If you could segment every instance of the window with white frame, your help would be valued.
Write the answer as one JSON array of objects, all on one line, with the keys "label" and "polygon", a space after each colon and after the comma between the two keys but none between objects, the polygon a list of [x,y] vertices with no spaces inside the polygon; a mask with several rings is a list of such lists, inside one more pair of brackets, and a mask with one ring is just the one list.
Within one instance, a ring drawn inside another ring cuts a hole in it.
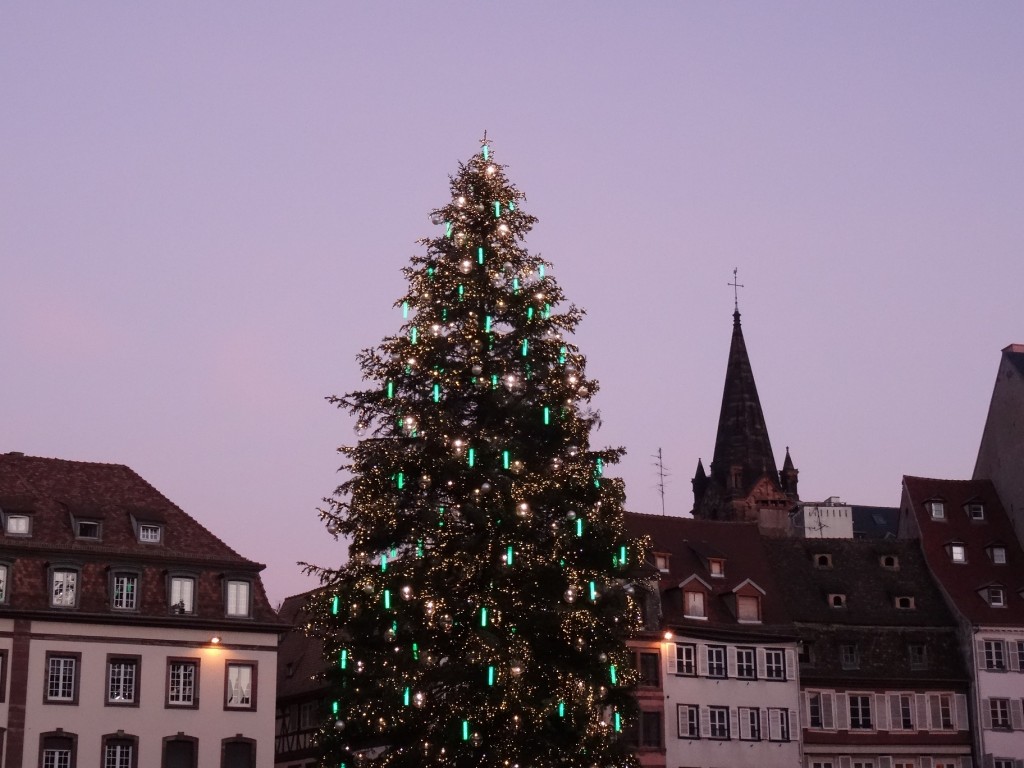
[{"label": "window with white frame", "polygon": [[931,719],[931,725],[933,729],[949,730],[953,730],[953,700],[951,694],[929,694],[929,704]]},{"label": "window with white frame", "polygon": [[193,708],[198,706],[197,688],[198,668],[198,661],[193,659],[173,659],[168,662],[167,705],[174,707]]},{"label": "window with white frame", "polygon": [[808,694],[807,698],[808,714],[808,724],[811,729],[822,729],[824,726],[823,711],[823,697],[821,693],[815,693],[813,692]]},{"label": "window with white frame", "polygon": [[141,523],[138,528],[138,538],[141,543],[159,543],[162,538],[162,528],[160,525],[151,523]]},{"label": "window with white frame", "polygon": [[944,503],[940,501],[933,501],[929,503],[930,514],[932,519],[939,520],[945,519],[945,512]]},{"label": "window with white frame", "polygon": [[1005,546],[997,545],[992,545],[988,550],[993,564],[1002,565],[1007,564],[1007,551]]},{"label": "window with white frame", "polygon": [[1013,650],[1016,654],[1017,660],[1017,670],[1024,673],[1024,640],[1021,641],[1015,641]]},{"label": "window with white frame", "polygon": [[757,678],[755,648],[739,647],[736,650],[737,659],[736,676],[741,679],[753,680]]},{"label": "window with white frame", "polygon": [[785,654],[783,649],[765,649],[765,677],[769,680],[786,680]]},{"label": "window with white frame", "polygon": [[985,519],[984,506],[982,503],[975,503],[977,502],[967,504],[967,513],[971,520],[980,521]]},{"label": "window with white frame", "polygon": [[738,713],[739,727],[740,732],[739,735],[740,740],[747,740],[754,741],[761,740],[760,710],[755,707],[739,707]]},{"label": "window with white frame", "polygon": [[109,657],[108,662],[107,691],[106,703],[118,705],[122,704],[133,705],[137,703],[139,657]]},{"label": "window with white frame", "polygon": [[928,668],[928,664],[927,645],[922,643],[912,643],[908,645],[908,659],[911,670],[920,670]]},{"label": "window with white frame", "polygon": [[195,578],[187,576],[172,576],[170,580],[169,599],[172,613],[184,615],[193,613],[195,609],[194,597],[195,591]]},{"label": "window with white frame", "polygon": [[962,543],[953,543],[949,545],[949,550],[951,561],[955,563],[962,564],[967,562],[966,551],[966,546]]},{"label": "window with white frame", "polygon": [[75,736],[61,731],[42,734],[40,738],[41,764],[42,768],[74,768]]},{"label": "window with white frame", "polygon": [[226,587],[226,614],[230,617],[248,617],[250,614],[250,582],[241,580],[228,580]]},{"label": "window with white frame", "polygon": [[51,573],[51,607],[75,607],[77,596],[77,586],[78,574],[77,570],[66,568],[54,568]]},{"label": "window with white frame", "polygon": [[1011,725],[1009,699],[1005,698],[993,698],[989,700],[989,713],[991,720],[992,728],[1001,729],[1010,729]]},{"label": "window with white frame", "polygon": [[737,601],[737,618],[739,622],[754,623],[759,623],[761,620],[761,602],[759,596],[749,595],[738,595],[736,599]]},{"label": "window with white frame", "polygon": [[669,573],[669,565],[670,559],[668,554],[664,554],[656,553],[654,556],[656,566],[659,571],[665,573]]},{"label": "window with white frame", "polygon": [[994,670],[1001,670],[1006,668],[1004,649],[1004,644],[1002,640],[985,640],[983,644],[984,658],[984,665],[985,669]]},{"label": "window with white frame", "polygon": [[914,696],[911,694],[897,694],[895,698],[895,704],[892,708],[892,725],[894,730],[914,730]]},{"label": "window with white frame", "polygon": [[858,694],[849,694],[848,698],[849,702],[849,707],[850,725],[851,729],[872,729],[871,706],[871,696]]},{"label": "window with white frame", "polygon": [[724,578],[724,560],[719,558],[708,558],[708,567],[710,576],[714,578]]},{"label": "window with white frame", "polygon": [[5,524],[5,530],[7,534],[22,536],[29,536],[31,533],[31,517],[28,515],[12,514],[7,514]]},{"label": "window with white frame", "polygon": [[687,704],[677,704],[677,718],[678,738],[685,739],[696,739],[700,737],[699,722],[699,705]]},{"label": "window with white frame", "polygon": [[789,710],[784,708],[768,708],[769,728],[769,739],[772,741],[782,741],[787,742],[791,740]]},{"label": "window with white frame", "polygon": [[303,702],[299,708],[299,730],[307,730],[315,728],[319,725],[318,719],[319,719],[317,702]]},{"label": "window with white frame", "polygon": [[136,739],[119,734],[103,737],[103,768],[136,768],[135,755]]},{"label": "window with white frame", "polygon": [[135,573],[116,572],[113,577],[113,591],[112,604],[113,608],[121,610],[134,610],[138,607],[137,602],[139,576]]},{"label": "window with white frame", "polygon": [[80,658],[80,654],[48,653],[46,661],[47,667],[47,681],[45,695],[45,702],[50,703],[76,703],[78,698],[77,687]]},{"label": "window with white frame", "polygon": [[254,696],[256,671],[254,663],[228,662],[226,666],[226,683],[225,706],[231,709],[255,709],[255,700]]},{"label": "window with white frame", "polygon": [[709,713],[710,737],[713,739],[726,740],[730,739],[729,720],[729,707],[711,706],[708,707]]},{"label": "window with white frame", "polygon": [[993,761],[993,768],[1015,768],[1014,761],[1012,758],[995,758]]},{"label": "window with white frame", "polygon": [[987,596],[988,602],[991,607],[1006,607],[1005,596],[1005,589],[1001,586],[990,586],[987,590]]},{"label": "window with white frame", "polygon": [[101,538],[101,525],[99,521],[93,520],[76,520],[75,529],[76,538],[85,539],[97,540]]},{"label": "window with white frame", "polygon": [[676,644],[676,674],[680,675],[693,676],[697,674],[696,665],[696,648],[694,644]]},{"label": "window with white frame", "polygon": [[708,676],[723,678],[727,676],[726,657],[726,650],[725,646],[706,646],[707,660]]},{"label": "window with white frame", "polygon": [[684,592],[684,616],[692,618],[706,618],[705,599],[705,594],[701,591],[692,591],[688,590]]}]

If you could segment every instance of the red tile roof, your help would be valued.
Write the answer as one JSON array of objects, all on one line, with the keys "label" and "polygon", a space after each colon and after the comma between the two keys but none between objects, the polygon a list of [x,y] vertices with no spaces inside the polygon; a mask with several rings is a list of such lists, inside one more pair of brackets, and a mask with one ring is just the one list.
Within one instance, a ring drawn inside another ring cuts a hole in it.
[{"label": "red tile roof", "polygon": [[[946,480],[904,476],[903,483],[909,506],[903,513],[914,515],[928,566],[962,616],[974,625],[1023,625],[1024,618],[1024,554],[1011,523],[990,480]],[[979,591],[996,582],[1004,587],[1006,607],[991,607]],[[953,563],[947,547],[954,542],[965,545],[966,563]],[[987,549],[994,545],[1006,547],[1007,564],[994,565]],[[933,520],[927,502],[941,499],[945,508],[944,519]],[[969,502],[984,504],[984,520],[972,520],[965,508]]]}]

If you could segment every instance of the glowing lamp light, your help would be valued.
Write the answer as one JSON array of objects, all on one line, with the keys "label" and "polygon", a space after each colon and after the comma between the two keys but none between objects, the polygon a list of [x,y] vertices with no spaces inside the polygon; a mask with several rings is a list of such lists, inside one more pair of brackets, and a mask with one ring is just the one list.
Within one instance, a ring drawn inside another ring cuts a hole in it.
[{"label": "glowing lamp light", "polygon": [[674,637],[674,633],[670,630],[666,630],[663,635],[664,640],[669,641],[671,641]]},{"label": "glowing lamp light", "polygon": [[219,645],[221,642],[221,637],[216,635],[215,635],[210,638],[210,643],[213,645]]}]

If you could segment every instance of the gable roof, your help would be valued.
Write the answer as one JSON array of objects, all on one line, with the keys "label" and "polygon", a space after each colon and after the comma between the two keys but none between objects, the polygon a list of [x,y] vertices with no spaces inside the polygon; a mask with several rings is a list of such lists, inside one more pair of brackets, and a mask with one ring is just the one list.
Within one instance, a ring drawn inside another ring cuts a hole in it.
[{"label": "gable roof", "polygon": [[[929,567],[958,612],[969,622],[976,625],[1024,625],[1024,552],[991,480],[946,480],[904,476],[904,515],[912,515],[921,539],[923,551]],[[991,607],[978,591],[995,581],[1006,587],[1005,607]],[[952,563],[947,546],[954,542],[964,544],[967,562]],[[1006,547],[1007,564],[994,565],[987,549],[994,545]],[[933,520],[927,502],[940,499],[946,508],[942,520]],[[964,508],[969,503],[984,504],[984,519],[972,520]]]},{"label": "gable roof", "polygon": [[[660,516],[626,512],[624,523],[632,536],[649,536],[654,551],[669,554],[669,573],[661,574],[662,606],[665,624],[692,629],[713,629],[744,632],[788,631],[790,618],[782,599],[782,593],[771,570],[757,524],[700,520],[673,516]],[[735,600],[734,590],[747,582],[753,582],[764,591],[761,624],[739,624],[729,601]],[[710,587],[710,598],[707,605],[707,621],[683,616],[680,584],[694,577]],[[707,556],[725,560],[723,577],[712,576],[707,569]]]}]

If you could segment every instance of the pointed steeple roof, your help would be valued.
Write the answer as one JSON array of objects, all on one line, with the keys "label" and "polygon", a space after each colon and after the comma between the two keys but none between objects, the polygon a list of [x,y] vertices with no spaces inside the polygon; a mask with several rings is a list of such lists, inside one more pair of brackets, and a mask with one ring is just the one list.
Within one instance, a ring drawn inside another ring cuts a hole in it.
[{"label": "pointed steeple roof", "polygon": [[740,314],[737,308],[733,315],[734,323],[715,447],[711,468],[711,478],[724,485],[735,468],[742,468],[742,486],[747,489],[762,476],[767,474],[777,485],[778,473],[740,323]]}]

